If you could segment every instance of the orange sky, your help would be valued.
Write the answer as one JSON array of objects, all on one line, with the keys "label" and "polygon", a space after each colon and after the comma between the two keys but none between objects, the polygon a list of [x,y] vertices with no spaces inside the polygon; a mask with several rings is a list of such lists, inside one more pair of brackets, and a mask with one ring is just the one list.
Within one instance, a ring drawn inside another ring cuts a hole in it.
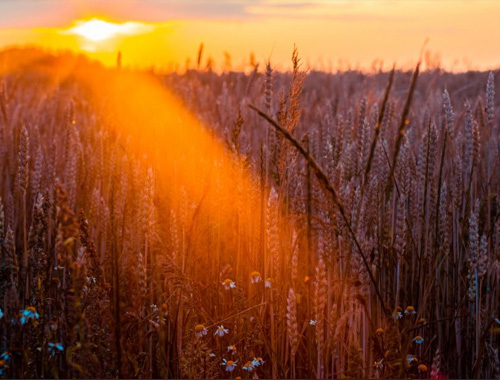
[{"label": "orange sky", "polygon": [[[353,67],[369,69],[374,60],[383,60],[386,69],[396,61],[400,67],[413,65],[425,40],[429,38],[427,48],[434,62],[439,61],[446,69],[461,70],[468,68],[489,69],[500,67],[500,1],[494,0],[167,0],[109,0],[105,1],[61,0],[0,0],[0,47],[23,44],[36,44],[55,49],[70,49],[82,51],[109,64],[114,64],[117,50],[122,50],[124,65],[160,68],[175,65],[183,68],[188,57],[193,67],[199,45],[203,41],[205,48],[205,58],[211,56],[220,69],[224,62],[224,52],[229,51],[233,68],[244,68],[252,51],[257,61],[261,62],[270,58],[275,67],[287,69],[294,42],[306,64],[310,68],[331,69]],[[78,19],[91,19],[95,17],[119,23],[135,21],[134,28],[116,27],[117,32],[105,39],[96,41],[68,31]]]}]

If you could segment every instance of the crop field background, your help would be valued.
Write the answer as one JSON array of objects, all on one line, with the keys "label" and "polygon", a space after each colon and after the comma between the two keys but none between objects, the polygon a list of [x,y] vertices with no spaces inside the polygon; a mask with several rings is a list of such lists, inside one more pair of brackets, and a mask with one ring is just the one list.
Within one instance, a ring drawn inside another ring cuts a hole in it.
[{"label": "crop field background", "polygon": [[0,376],[10,378],[366,378],[498,378],[500,374],[500,175],[498,72],[448,73],[442,70],[385,71],[377,73],[305,71],[298,50],[293,50],[291,71],[274,70],[272,61],[257,65],[247,73],[233,71],[215,72],[209,68],[166,74],[107,67],[70,53],[52,55],[35,49],[10,49],[0,54],[0,228],[1,250],[0,285]]},{"label": "crop field background", "polygon": [[500,379],[500,22],[500,1],[417,0],[0,0],[0,379],[48,378],[319,379]]}]

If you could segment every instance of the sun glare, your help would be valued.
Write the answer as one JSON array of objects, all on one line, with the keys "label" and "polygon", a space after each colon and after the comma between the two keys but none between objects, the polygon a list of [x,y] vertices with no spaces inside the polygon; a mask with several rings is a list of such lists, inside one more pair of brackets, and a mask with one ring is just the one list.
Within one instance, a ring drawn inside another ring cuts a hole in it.
[{"label": "sun glare", "polygon": [[96,19],[95,19],[81,23],[70,30],[73,33],[84,37],[90,40],[95,41],[99,41],[107,39],[117,34],[120,30],[119,25]]},{"label": "sun glare", "polygon": [[130,35],[149,30],[149,26],[135,22],[118,23],[114,23],[94,18],[90,20],[77,22],[75,26],[66,31],[66,33],[79,35],[91,41],[102,41],[121,35]]}]

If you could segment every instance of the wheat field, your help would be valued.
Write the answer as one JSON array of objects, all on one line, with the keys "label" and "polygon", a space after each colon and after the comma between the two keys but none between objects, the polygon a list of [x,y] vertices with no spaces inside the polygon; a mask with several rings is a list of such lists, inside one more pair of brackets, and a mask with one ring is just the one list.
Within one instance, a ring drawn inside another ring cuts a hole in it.
[{"label": "wheat field", "polygon": [[272,61],[257,64],[247,73],[233,71],[215,72],[210,67],[165,74],[118,67],[108,68],[75,54],[51,54],[35,49],[13,49],[0,52],[0,242],[0,378],[496,378],[500,377],[500,115],[498,97],[498,72],[449,73],[441,69],[363,73],[355,71],[332,73],[306,70],[296,49],[292,52],[292,71],[275,70]]}]

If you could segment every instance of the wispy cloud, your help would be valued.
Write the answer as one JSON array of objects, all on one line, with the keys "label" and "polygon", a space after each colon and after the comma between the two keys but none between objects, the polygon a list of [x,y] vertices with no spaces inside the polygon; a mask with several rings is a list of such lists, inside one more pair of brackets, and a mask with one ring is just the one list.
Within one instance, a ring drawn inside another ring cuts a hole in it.
[{"label": "wispy cloud", "polygon": [[[66,0],[0,0],[0,28],[11,27],[54,26],[66,21],[97,15],[107,15],[114,18],[118,21],[135,20],[154,22],[160,22],[176,19],[250,19],[272,16],[287,18],[302,17],[310,18],[341,17],[352,17],[352,13],[364,8],[362,4],[371,3],[367,0],[217,0]],[[389,0],[381,0],[376,2],[381,6]]]},{"label": "wispy cloud", "polygon": [[374,16],[371,7],[382,9],[386,7],[390,7],[394,0],[270,0],[185,0],[181,1],[175,0],[151,0],[141,5],[145,5],[142,9],[146,18],[165,17],[167,14],[174,18],[231,19],[243,19],[269,17],[294,18],[309,18],[334,19],[350,21],[381,20]]},{"label": "wispy cloud", "polygon": [[273,19],[334,20],[355,23],[377,21],[387,23],[400,23],[418,16],[414,10],[432,9],[439,3],[445,3],[451,7],[459,3],[463,8],[466,3],[469,8],[475,8],[476,2],[461,0],[438,1],[434,0],[405,1],[401,0],[105,0],[0,0],[0,28],[10,28],[68,26],[73,20],[98,16],[106,16],[117,22],[124,22],[129,20],[159,23],[172,20],[227,20],[234,21],[273,18]]},{"label": "wispy cloud", "polygon": [[[381,12],[374,13],[372,7],[376,1],[372,0],[315,0],[307,1],[299,0],[295,1],[291,0],[260,0],[252,1],[249,5],[245,7],[245,11],[248,15],[264,17],[294,18],[309,19],[319,19],[336,20],[354,22],[360,22],[377,20],[381,21],[394,18],[390,17],[384,17]],[[391,0],[378,0],[377,7],[382,8],[390,5]]]}]

